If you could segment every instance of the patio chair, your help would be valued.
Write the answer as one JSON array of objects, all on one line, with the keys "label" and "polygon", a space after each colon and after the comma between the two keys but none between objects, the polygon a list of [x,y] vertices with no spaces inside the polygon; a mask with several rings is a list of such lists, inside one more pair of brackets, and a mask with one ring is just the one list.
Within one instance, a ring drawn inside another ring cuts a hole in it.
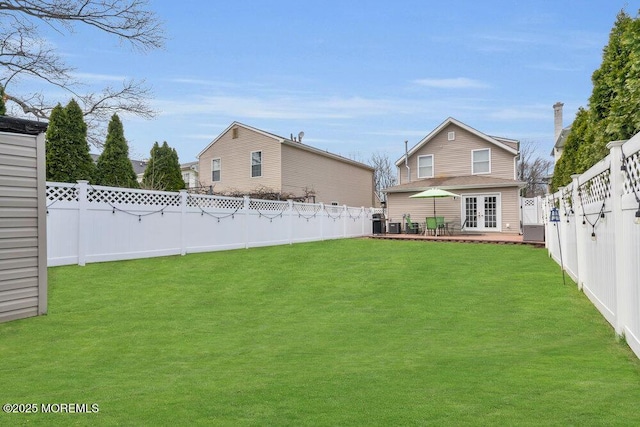
[{"label": "patio chair", "polygon": [[426,223],[425,234],[435,235],[437,230],[437,221],[435,217],[427,217],[426,219]]},{"label": "patio chair", "polygon": [[445,218],[442,216],[437,216],[436,219],[436,224],[438,231],[438,235],[442,235],[446,232],[447,234],[451,234],[447,224],[445,222]]},{"label": "patio chair", "polygon": [[420,233],[419,224],[417,223],[412,222],[410,218],[406,216],[406,225],[405,230],[406,234],[418,234]]}]

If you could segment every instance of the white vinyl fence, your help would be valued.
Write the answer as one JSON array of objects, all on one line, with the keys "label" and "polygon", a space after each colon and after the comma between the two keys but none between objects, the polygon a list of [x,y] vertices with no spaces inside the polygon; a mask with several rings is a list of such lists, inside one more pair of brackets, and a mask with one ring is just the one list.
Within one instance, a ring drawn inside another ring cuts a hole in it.
[{"label": "white vinyl fence", "polygon": [[371,234],[372,224],[372,209],[281,201],[276,201],[189,194],[185,191],[177,192],[165,192],[94,186],[82,180],[75,184],[47,182],[47,218],[48,266],[54,266],[161,256],[284,244],[361,236]]},{"label": "white vinyl fence", "polygon": [[[640,225],[637,217],[640,213],[640,133],[629,140],[611,142],[608,146],[610,153],[606,158],[581,175],[574,175],[572,183],[545,199],[546,239],[549,253],[558,263],[562,262],[565,270],[575,281],[619,335],[623,335],[631,348],[640,358]],[[560,221],[556,223],[548,220],[552,207],[559,209]]]}]

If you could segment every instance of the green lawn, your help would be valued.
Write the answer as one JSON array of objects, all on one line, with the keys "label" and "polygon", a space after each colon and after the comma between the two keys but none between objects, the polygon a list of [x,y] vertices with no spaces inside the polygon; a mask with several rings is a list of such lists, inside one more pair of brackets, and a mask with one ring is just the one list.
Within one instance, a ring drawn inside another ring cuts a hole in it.
[{"label": "green lawn", "polygon": [[98,403],[98,414],[0,414],[0,425],[328,425],[335,426],[358,425],[640,425],[640,362],[570,281],[563,287],[561,272],[544,250],[525,246],[385,241],[354,239],[304,244],[49,269],[49,315],[0,325],[0,403]]}]

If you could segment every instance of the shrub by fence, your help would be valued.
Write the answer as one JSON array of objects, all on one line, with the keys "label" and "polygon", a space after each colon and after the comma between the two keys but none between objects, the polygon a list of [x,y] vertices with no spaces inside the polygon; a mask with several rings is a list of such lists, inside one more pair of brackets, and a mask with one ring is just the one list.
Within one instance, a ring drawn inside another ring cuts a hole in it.
[{"label": "shrub by fence", "polygon": [[47,216],[48,266],[131,259],[283,244],[370,235],[372,209],[281,201],[276,201],[189,194],[185,191],[177,192],[165,192],[94,186],[82,180],[75,184],[47,182]]},{"label": "shrub by fence", "polygon": [[[547,217],[546,226],[547,246],[550,254],[558,263],[562,262],[564,269],[575,281],[619,335],[623,335],[631,348],[640,358],[640,224],[635,223],[640,221],[640,134],[625,142],[621,141],[611,142],[608,146],[610,154],[583,174],[572,176],[573,182],[545,199]],[[560,210],[560,223],[548,222],[548,212],[555,206]]]}]

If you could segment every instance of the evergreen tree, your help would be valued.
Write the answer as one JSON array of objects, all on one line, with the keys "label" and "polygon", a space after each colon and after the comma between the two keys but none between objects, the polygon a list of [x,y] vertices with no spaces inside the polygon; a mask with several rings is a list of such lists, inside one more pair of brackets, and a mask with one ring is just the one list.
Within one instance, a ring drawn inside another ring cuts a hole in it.
[{"label": "evergreen tree", "polygon": [[82,111],[75,100],[71,100],[64,109],[59,103],[52,111],[46,135],[46,158],[47,180],[62,182],[75,182],[80,179],[91,180],[95,171],[95,167],[90,155],[86,137],[87,127],[84,121]]},{"label": "evergreen tree", "polygon": [[135,173],[129,157],[129,148],[126,140],[124,134],[123,126],[117,114],[114,114],[108,126],[108,131],[103,151],[97,162],[95,182],[100,185],[133,188],[139,188],[137,177]]},{"label": "evergreen tree", "polygon": [[591,140],[589,130],[591,115],[590,111],[580,108],[577,113],[570,132],[565,143],[563,154],[558,161],[555,166],[551,187],[554,192],[560,187],[570,184],[572,180],[570,175],[583,172],[588,168],[587,163],[589,162],[581,157],[586,157],[586,152],[591,144],[585,142]]},{"label": "evergreen tree", "polygon": [[176,191],[184,188],[185,184],[182,178],[178,156],[176,150],[170,147],[166,141],[160,146],[156,141],[150,152],[151,156],[149,160],[143,177],[142,186],[149,189],[172,191]]},{"label": "evergreen tree", "polygon": [[570,175],[583,172],[602,159],[609,153],[605,146],[611,141],[628,139],[640,131],[640,111],[637,107],[640,103],[640,17],[632,18],[623,11],[618,14],[610,34],[608,43],[603,50],[603,59],[601,65],[592,75],[593,87],[588,109],[580,109],[565,144],[565,149],[555,169],[551,188],[566,185],[570,182]]},{"label": "evergreen tree", "polygon": [[6,114],[5,95],[4,87],[1,84],[0,87],[0,116],[4,116]]}]

